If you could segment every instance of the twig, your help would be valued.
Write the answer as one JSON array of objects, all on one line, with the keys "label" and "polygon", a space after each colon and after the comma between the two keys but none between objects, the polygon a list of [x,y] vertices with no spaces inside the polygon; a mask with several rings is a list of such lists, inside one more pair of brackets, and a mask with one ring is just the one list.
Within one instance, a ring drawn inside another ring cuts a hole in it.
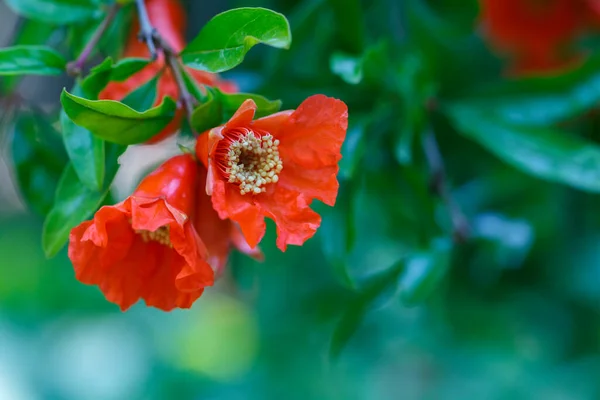
[{"label": "twig", "polygon": [[179,91],[179,101],[186,111],[188,121],[191,128],[191,119],[197,100],[188,90],[183,74],[183,65],[180,63],[177,52],[162,38],[160,34],[152,25],[149,19],[144,0],[136,0],[141,30],[140,35],[146,42],[150,52],[155,59],[157,49],[163,52],[167,64],[172,72]]},{"label": "twig", "polygon": [[450,216],[452,223],[454,240],[460,243],[465,242],[468,238],[470,231],[469,223],[463,213],[459,206],[451,195],[448,186],[444,163],[436,138],[431,130],[427,130],[423,136],[422,144],[427,162],[429,166],[431,176],[430,185],[431,190],[445,202],[449,210]]},{"label": "twig", "polygon": [[76,60],[67,64],[67,74],[74,76],[79,76],[92,52],[97,45],[115,17],[120,7],[120,3],[115,3],[109,7],[108,11],[102,22],[98,27],[89,41]]},{"label": "twig", "polygon": [[149,19],[147,11],[144,0],[136,0],[136,4],[140,23],[140,31],[138,37],[140,40],[145,42],[148,48],[151,55],[152,60],[156,60],[157,56],[157,52],[154,40],[155,40],[156,32]]}]

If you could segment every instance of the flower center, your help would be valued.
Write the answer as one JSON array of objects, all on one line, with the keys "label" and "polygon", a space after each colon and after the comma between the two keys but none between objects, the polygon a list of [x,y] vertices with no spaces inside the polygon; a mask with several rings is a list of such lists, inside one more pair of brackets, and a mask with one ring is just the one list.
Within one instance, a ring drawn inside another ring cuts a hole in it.
[{"label": "flower center", "polygon": [[229,183],[239,184],[240,194],[259,194],[266,191],[266,185],[278,182],[280,173],[283,168],[278,149],[279,141],[274,139],[270,133],[261,134],[248,129],[239,129],[235,138],[229,138],[227,148],[222,153],[220,159],[221,163],[220,167]]},{"label": "flower center", "polygon": [[169,227],[167,226],[162,226],[155,231],[141,230],[135,230],[142,238],[144,242],[154,241],[171,248],[173,247],[170,240]]}]

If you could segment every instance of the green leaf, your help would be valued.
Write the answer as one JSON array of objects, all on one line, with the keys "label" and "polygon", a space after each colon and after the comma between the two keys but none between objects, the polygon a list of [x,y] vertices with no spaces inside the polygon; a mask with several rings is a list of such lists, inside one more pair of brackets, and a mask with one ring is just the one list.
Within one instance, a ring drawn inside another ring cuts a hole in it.
[{"label": "green leaf", "polygon": [[0,76],[5,75],[13,76],[14,75],[59,75],[64,72],[66,64],[65,58],[50,47],[33,45],[19,45],[0,49]]},{"label": "green leaf", "polygon": [[125,58],[116,63],[113,62],[112,58],[108,57],[102,63],[91,69],[90,73],[81,83],[82,89],[86,96],[92,98],[97,98],[98,95],[110,81],[123,81],[138,72],[149,64],[150,60],[139,58]]},{"label": "green leaf", "polygon": [[110,142],[125,145],[141,143],[145,142],[154,136],[170,123],[174,116],[176,105],[174,101],[168,97],[164,98],[161,104],[142,113],[138,112],[124,104],[113,100],[89,100],[69,93],[64,89],[60,99],[66,113],[73,122],[87,129],[96,136]]},{"label": "green leaf", "polygon": [[54,257],[67,241],[71,229],[89,217],[102,203],[108,191],[99,191],[91,190],[85,186],[81,185],[72,165],[70,163],[65,169],[58,186],[54,205],[47,217],[43,226],[42,241],[42,246],[47,257]]},{"label": "green leaf", "polygon": [[[33,21],[32,20],[22,19],[19,24],[17,33],[13,41],[13,45],[40,45],[46,43],[51,34],[55,29],[55,27],[51,25]],[[11,76],[4,76],[0,82],[0,85],[5,92],[11,92],[19,81],[20,77],[16,75]]]},{"label": "green leaf", "polygon": [[256,103],[257,107],[255,118],[260,118],[274,113],[279,111],[282,104],[280,100],[271,101],[264,97],[259,95],[248,93],[241,93],[229,94],[213,88],[208,90],[203,103],[195,109],[192,115],[192,124],[195,131],[202,132],[220,125],[230,119],[244,101],[251,99]]},{"label": "green leaf", "polygon": [[590,192],[600,192],[600,147],[579,137],[563,132],[549,128],[517,126],[503,121],[492,115],[480,113],[477,109],[456,105],[445,109],[447,114],[459,132],[478,143],[509,164],[531,175],[548,180],[563,183]]},{"label": "green leaf", "polygon": [[263,8],[238,8],[218,14],[207,23],[195,39],[185,48],[181,54],[183,62],[191,68],[203,70],[216,73],[225,71],[233,68],[242,62],[246,53],[256,44],[261,43],[277,48],[289,49],[291,42],[291,35],[289,23],[282,14]]},{"label": "green leaf", "polygon": [[337,41],[344,50],[354,53],[360,53],[363,47],[365,39],[365,19],[360,0],[329,0],[329,4],[333,8],[335,20],[337,28]]},{"label": "green leaf", "polygon": [[596,56],[590,59],[580,68],[557,77],[531,77],[489,86],[455,101],[454,104],[480,110],[480,112],[493,114],[511,123],[527,125],[545,126],[569,119],[597,106],[600,101],[600,57]]},{"label": "green leaf", "polygon": [[132,92],[127,95],[121,102],[126,105],[139,112],[142,112],[152,107],[155,101],[157,93],[158,76],[145,83]]},{"label": "green leaf", "polygon": [[338,52],[333,54],[330,59],[330,68],[332,72],[340,77],[347,83],[355,85],[361,82],[363,75],[362,58]]},{"label": "green leaf", "polygon": [[54,195],[61,173],[68,161],[68,157],[62,145],[59,133],[55,131],[51,125],[39,115],[24,113],[16,117],[12,142],[12,157],[20,190],[28,205],[36,212],[42,215],[47,214],[51,207],[54,199]]},{"label": "green leaf", "polygon": [[106,180],[101,190],[93,190],[81,184],[75,172],[72,164],[68,164],[62,174],[56,193],[54,204],[44,223],[42,235],[42,246],[47,257],[54,257],[67,242],[70,230],[92,215],[103,203],[109,192],[111,184],[118,169],[118,158],[127,147],[106,143]]},{"label": "green leaf", "polygon": [[452,246],[451,240],[447,238],[438,238],[432,242],[431,248],[426,251],[421,251],[410,255],[406,260],[398,281],[400,293],[400,297],[404,304],[409,305],[416,305],[426,300],[437,287],[445,275],[450,265],[450,258]]},{"label": "green leaf", "polygon": [[85,22],[87,20],[100,17],[102,13],[100,6],[99,1],[85,0],[6,0],[7,5],[18,14],[27,18],[52,24],[61,25]]}]

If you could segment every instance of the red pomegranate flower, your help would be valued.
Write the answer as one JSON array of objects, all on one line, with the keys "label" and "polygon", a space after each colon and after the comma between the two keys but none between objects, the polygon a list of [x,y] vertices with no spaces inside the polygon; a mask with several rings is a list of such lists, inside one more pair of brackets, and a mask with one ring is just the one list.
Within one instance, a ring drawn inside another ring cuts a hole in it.
[{"label": "red pomegranate flower", "polygon": [[288,244],[301,245],[315,233],[321,222],[320,216],[309,207],[312,200],[316,198],[331,206],[335,203],[339,186],[337,181],[338,163],[341,158],[340,150],[346,134],[348,113],[346,105],[342,101],[321,95],[308,97],[296,110],[285,111],[252,121],[257,107],[253,100],[246,100],[227,123],[200,136],[196,148],[197,157],[208,166],[207,193],[212,196],[212,204],[221,219],[230,219],[239,225],[251,248],[255,248],[265,234],[264,216],[273,219],[277,226],[277,246],[284,252]]},{"label": "red pomegranate flower", "polygon": [[488,39],[492,45],[501,52],[511,55],[514,59],[514,73],[525,73],[543,71],[551,71],[562,68],[577,60],[578,56],[571,47],[574,39],[588,26],[590,13],[588,2],[583,0],[480,0],[481,6],[481,16]]},{"label": "red pomegranate flower", "polygon": [[[159,104],[166,95],[174,99],[178,98],[179,92],[176,82],[171,70],[167,68],[164,56],[160,54],[159,59],[146,67],[123,82],[110,82],[104,90],[99,95],[100,99],[122,100],[130,93],[160,74],[157,86],[157,94],[155,105]],[[185,39],[184,34],[186,27],[186,20],[185,11],[181,3],[177,0],[147,0],[146,5],[150,21],[164,39],[176,52],[180,52],[185,46]],[[149,58],[150,54],[146,44],[138,40],[139,21],[135,19],[130,31],[123,57],[134,57]],[[219,79],[217,75],[202,71],[187,69],[198,84],[217,87],[226,92],[237,92],[237,86],[232,82]],[[155,143],[160,141],[175,133],[181,126],[184,110],[179,109],[172,122],[148,142]]]},{"label": "red pomegranate flower", "polygon": [[119,305],[121,309],[125,310],[142,298],[146,304],[167,311],[177,307],[189,308],[202,293],[205,287],[214,284],[214,272],[206,261],[207,251],[191,222],[196,196],[197,163],[191,155],[181,155],[170,159],[143,180],[133,194],[124,201],[114,206],[104,206],[95,215],[93,220],[84,222],[71,231],[68,254],[75,268],[76,278],[83,283],[98,286],[108,300]]}]

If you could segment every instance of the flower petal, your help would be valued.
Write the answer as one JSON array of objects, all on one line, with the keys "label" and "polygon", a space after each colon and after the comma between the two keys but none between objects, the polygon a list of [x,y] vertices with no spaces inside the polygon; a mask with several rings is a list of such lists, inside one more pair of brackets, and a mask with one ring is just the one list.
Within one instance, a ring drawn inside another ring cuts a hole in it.
[{"label": "flower petal", "polygon": [[254,117],[257,107],[256,103],[251,99],[246,99],[242,104],[235,113],[225,125],[225,129],[229,129],[242,126],[242,127],[247,126],[251,123]]},{"label": "flower petal", "polygon": [[265,131],[272,134],[274,137],[278,137],[285,129],[289,121],[290,117],[294,112],[294,110],[286,110],[255,120],[252,124],[252,128],[254,128]]},{"label": "flower petal", "polygon": [[321,221],[321,217],[309,207],[308,203],[302,194],[277,186],[273,192],[259,195],[256,201],[264,213],[276,223],[277,229],[277,246],[280,250],[285,251],[288,245],[301,245],[307,240],[313,236],[320,225]]},{"label": "flower petal", "polygon": [[252,248],[256,247],[265,234],[266,226],[264,219],[258,207],[251,203],[252,197],[241,195],[238,187],[227,183],[219,179],[215,179],[213,184],[212,201],[213,207],[222,219],[228,218],[238,223],[248,243]]}]

